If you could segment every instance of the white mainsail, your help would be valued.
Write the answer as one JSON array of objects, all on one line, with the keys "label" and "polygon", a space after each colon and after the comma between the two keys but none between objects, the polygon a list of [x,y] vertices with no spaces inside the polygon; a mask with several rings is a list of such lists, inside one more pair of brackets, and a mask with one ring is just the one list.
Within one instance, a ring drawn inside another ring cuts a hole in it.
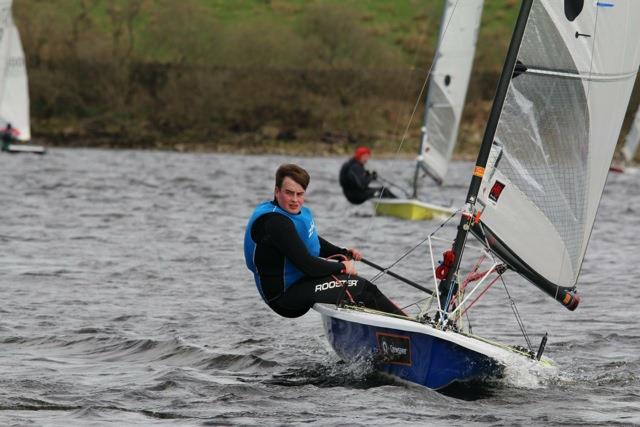
[{"label": "white mainsail", "polygon": [[7,124],[11,124],[14,130],[16,138],[23,141],[31,140],[28,84],[24,54],[18,30],[12,17],[11,10],[12,0],[0,1],[0,28],[1,32],[0,49],[0,127],[4,128]]},{"label": "white mainsail", "polygon": [[633,122],[630,130],[626,136],[624,145],[621,151],[623,156],[626,163],[631,163],[634,158],[640,143],[640,109],[639,107],[635,114]]},{"label": "white mainsail", "polygon": [[482,211],[481,227],[476,227],[494,252],[514,269],[553,296],[558,287],[572,287],[576,284],[609,168],[640,62],[640,0],[581,1],[533,0],[517,57],[518,62],[508,88],[477,200]]},{"label": "white mainsail", "polygon": [[446,174],[457,138],[459,125],[465,100],[473,62],[483,5],[483,0],[446,0],[440,27],[439,41],[430,78],[428,91],[418,159],[419,166],[424,168],[437,182],[442,182]]}]

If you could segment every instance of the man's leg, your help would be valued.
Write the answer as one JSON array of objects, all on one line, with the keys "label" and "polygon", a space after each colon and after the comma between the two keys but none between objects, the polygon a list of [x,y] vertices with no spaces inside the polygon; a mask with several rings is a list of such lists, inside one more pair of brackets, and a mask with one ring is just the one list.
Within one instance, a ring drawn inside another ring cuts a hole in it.
[{"label": "man's leg", "polygon": [[375,191],[375,197],[378,198],[397,198],[397,196],[393,193],[386,187],[382,187],[380,188],[376,188]]},{"label": "man's leg", "polygon": [[386,187],[384,187],[381,189],[381,193],[380,197],[385,198],[397,198],[397,196],[393,193]]},{"label": "man's leg", "polygon": [[326,303],[338,305],[343,302],[349,302],[357,304],[362,303],[365,307],[390,313],[403,315],[405,314],[374,285],[365,279],[358,276],[351,276],[344,274],[320,278],[303,278],[288,289],[275,303],[280,306],[291,310],[311,307],[315,303]]}]

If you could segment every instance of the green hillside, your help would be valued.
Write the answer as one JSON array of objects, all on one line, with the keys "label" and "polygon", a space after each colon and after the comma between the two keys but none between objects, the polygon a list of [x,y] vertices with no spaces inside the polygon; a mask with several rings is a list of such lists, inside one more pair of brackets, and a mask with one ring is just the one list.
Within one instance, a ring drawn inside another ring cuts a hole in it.
[{"label": "green hillside", "polygon": [[[408,153],[416,149],[420,112],[410,120],[433,56],[443,5],[440,0],[79,0],[15,0],[13,13],[20,30],[29,68],[34,136],[53,144],[212,150],[261,151],[292,151],[340,153],[364,142],[392,152],[404,136]],[[516,0],[486,1],[475,64],[461,131],[461,151],[469,151],[480,138],[519,4]],[[401,135],[408,125],[409,135]]]}]

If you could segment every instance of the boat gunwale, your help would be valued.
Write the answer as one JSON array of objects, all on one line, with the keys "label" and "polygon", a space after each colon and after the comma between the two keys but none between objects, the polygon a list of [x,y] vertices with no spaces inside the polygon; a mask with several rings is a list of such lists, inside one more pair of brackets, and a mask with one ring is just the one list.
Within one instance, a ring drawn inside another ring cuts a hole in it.
[{"label": "boat gunwale", "polygon": [[545,365],[553,365],[549,359],[543,358],[539,361],[531,358],[529,354],[507,345],[478,336],[466,333],[454,331],[450,329],[443,331],[408,317],[404,317],[365,308],[337,307],[327,304],[317,304],[312,307],[321,315],[345,321],[371,326],[424,334],[456,344],[468,350],[476,352],[491,358],[504,365],[509,364],[510,356],[519,356],[530,362]]},{"label": "boat gunwale", "polygon": [[446,206],[438,205],[422,201],[418,199],[406,198],[380,198],[373,200],[374,205],[401,205],[405,204],[411,206],[415,206],[427,209],[439,210],[440,211],[452,214],[458,210],[452,206]]}]

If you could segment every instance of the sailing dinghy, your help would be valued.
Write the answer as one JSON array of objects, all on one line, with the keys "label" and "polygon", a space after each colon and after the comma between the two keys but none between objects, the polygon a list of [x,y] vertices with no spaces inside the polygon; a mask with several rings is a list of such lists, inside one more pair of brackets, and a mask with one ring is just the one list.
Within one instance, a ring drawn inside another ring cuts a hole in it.
[{"label": "sailing dinghy", "polygon": [[[343,304],[335,306],[317,305],[329,343],[341,357],[348,360],[370,357],[378,371],[437,390],[454,383],[498,377],[509,367],[526,365],[539,366],[552,362],[542,357],[546,334],[536,352],[521,326],[528,347],[508,346],[472,335],[467,321],[479,300],[497,279],[503,282],[511,273],[519,275],[570,310],[575,310],[579,302],[576,286],[590,235],[640,61],[640,0],[587,1],[523,0],[489,117],[455,238],[437,266],[432,250],[431,260],[434,277],[432,295],[416,316],[400,317]],[[463,255],[468,255],[474,247],[470,234],[476,237],[481,255],[473,266]]]},{"label": "sailing dinghy", "polygon": [[3,143],[2,150],[13,153],[26,152],[41,154],[45,153],[44,147],[36,145],[29,145],[24,143],[31,139],[28,83],[25,58],[18,30],[11,14],[11,0],[2,2],[5,7],[0,10],[5,16],[0,17],[0,106],[0,124],[2,132],[11,132],[13,141],[9,143]]},{"label": "sailing dinghy", "polygon": [[446,0],[440,27],[439,40],[426,99],[424,119],[413,181],[412,197],[399,199],[383,198],[374,200],[376,214],[397,217],[410,220],[444,219],[456,212],[454,208],[418,200],[418,190],[421,172],[428,174],[437,184],[443,184],[457,139],[459,125],[468,87],[483,6],[483,0],[467,0],[463,2],[456,0]]}]

